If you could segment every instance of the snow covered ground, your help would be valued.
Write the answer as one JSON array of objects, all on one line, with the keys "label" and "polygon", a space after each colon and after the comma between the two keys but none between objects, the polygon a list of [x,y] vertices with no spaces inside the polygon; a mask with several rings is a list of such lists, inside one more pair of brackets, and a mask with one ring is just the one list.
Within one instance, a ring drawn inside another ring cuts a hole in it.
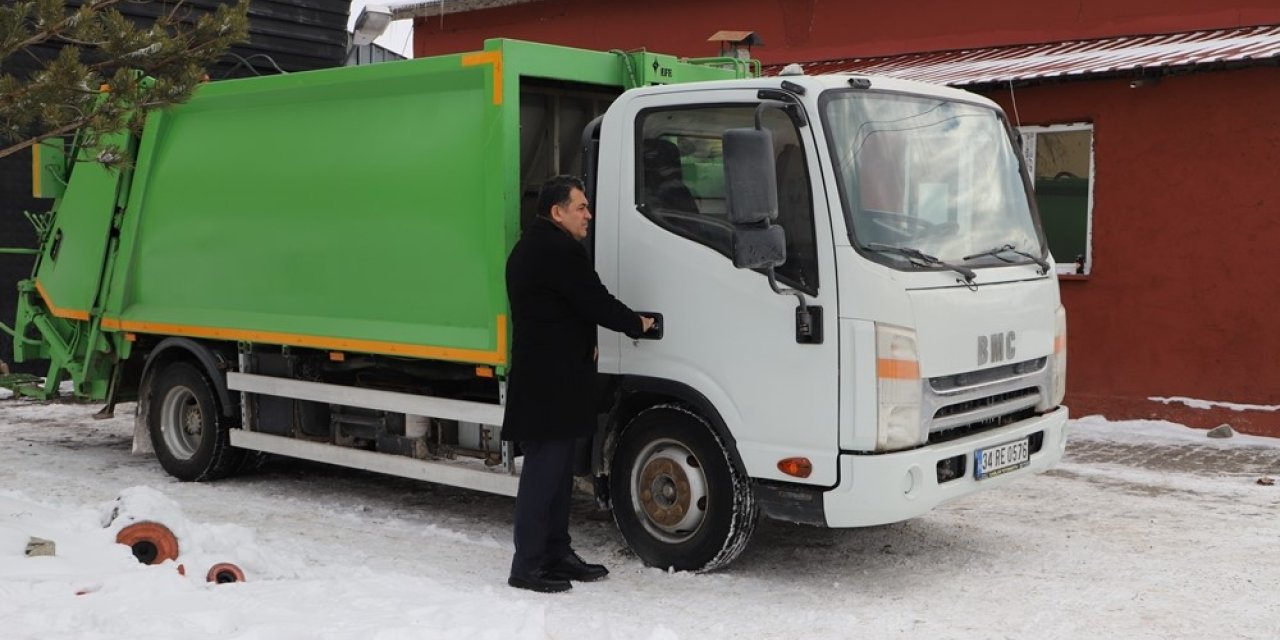
[{"label": "snow covered ground", "polygon": [[[1280,635],[1280,487],[1256,484],[1268,465],[1280,463],[1280,441],[1245,437],[1209,441],[1199,432],[1166,423],[1113,423],[1094,417],[1076,421],[1067,461],[1049,473],[954,503],[910,522],[859,530],[829,530],[765,521],[746,552],[727,571],[706,575],[672,574],[644,567],[628,553],[611,520],[596,513],[586,497],[577,504],[573,531],[582,556],[609,564],[611,577],[558,596],[529,594],[506,587],[512,499],[300,462],[276,461],[257,474],[210,484],[179,483],[165,475],[153,458],[131,455],[132,407],[123,407],[114,420],[94,422],[94,406],[0,400],[0,638],[258,639],[553,638],[670,640],[676,638],[1274,638]],[[184,577],[173,564],[142,566],[113,538],[121,525],[156,516],[179,534]],[[246,570],[247,582],[217,586],[203,581],[208,565],[232,561]],[[29,535],[56,541],[56,556],[26,558],[23,552]],[[1183,461],[1167,469],[1159,462],[1166,457]]]}]

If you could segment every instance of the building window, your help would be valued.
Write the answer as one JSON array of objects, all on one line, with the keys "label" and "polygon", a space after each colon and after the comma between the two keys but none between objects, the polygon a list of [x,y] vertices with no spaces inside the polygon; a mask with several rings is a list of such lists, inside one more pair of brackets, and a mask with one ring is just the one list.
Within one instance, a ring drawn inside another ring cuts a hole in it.
[{"label": "building window", "polygon": [[1059,274],[1089,274],[1092,265],[1091,244],[1093,192],[1093,126],[1090,122],[1073,124],[1021,127],[1023,149],[1032,179],[1039,212],[1050,249],[1057,263],[1056,269]]}]

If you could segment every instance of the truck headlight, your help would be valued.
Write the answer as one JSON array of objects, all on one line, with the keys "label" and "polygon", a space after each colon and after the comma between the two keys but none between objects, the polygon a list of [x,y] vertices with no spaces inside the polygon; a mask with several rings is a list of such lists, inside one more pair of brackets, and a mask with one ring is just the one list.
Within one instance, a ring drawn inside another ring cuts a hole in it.
[{"label": "truck headlight", "polygon": [[1053,363],[1053,370],[1052,407],[1060,406],[1065,397],[1066,389],[1067,357],[1067,331],[1066,314],[1064,306],[1059,306],[1056,312]]},{"label": "truck headlight", "polygon": [[876,357],[878,413],[876,451],[888,451],[908,448],[924,444],[927,440],[928,432],[921,420],[922,386],[917,348],[916,334],[913,330],[888,325],[876,324]]}]

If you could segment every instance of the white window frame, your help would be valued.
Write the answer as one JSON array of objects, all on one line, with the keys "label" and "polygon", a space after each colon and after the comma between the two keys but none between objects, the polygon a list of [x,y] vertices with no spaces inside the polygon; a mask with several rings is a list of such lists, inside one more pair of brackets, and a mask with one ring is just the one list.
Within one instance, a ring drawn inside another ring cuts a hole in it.
[{"label": "white window frame", "polygon": [[[1095,143],[1094,124],[1089,122],[1016,127],[1023,139],[1023,152],[1034,190],[1036,151],[1036,135],[1043,133],[1059,133],[1077,131],[1090,131],[1090,138],[1086,224],[1084,275],[1090,274],[1092,270],[1092,245],[1095,178]],[[1060,262],[1066,256],[1054,256],[1056,261],[1055,270],[1059,275],[1076,274],[1076,265],[1074,261]]]}]

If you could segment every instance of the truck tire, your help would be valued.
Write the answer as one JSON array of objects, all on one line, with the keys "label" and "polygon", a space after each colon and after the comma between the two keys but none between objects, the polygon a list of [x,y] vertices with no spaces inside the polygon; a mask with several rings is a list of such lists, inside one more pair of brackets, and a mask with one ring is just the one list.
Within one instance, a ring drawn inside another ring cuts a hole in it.
[{"label": "truck tire", "polygon": [[148,428],[159,461],[167,473],[183,481],[207,481],[225,477],[238,469],[242,462],[245,452],[230,445],[229,431],[232,419],[222,415],[217,405],[213,385],[199,368],[185,362],[173,362],[165,366],[154,379],[148,416]]},{"label": "truck tire", "polygon": [[710,571],[728,565],[746,546],[757,522],[758,511],[749,479],[734,462],[720,438],[702,417],[678,405],[663,405],[643,410],[623,429],[611,469],[610,484],[615,522],[629,545],[645,564],[658,568],[694,571]]}]

